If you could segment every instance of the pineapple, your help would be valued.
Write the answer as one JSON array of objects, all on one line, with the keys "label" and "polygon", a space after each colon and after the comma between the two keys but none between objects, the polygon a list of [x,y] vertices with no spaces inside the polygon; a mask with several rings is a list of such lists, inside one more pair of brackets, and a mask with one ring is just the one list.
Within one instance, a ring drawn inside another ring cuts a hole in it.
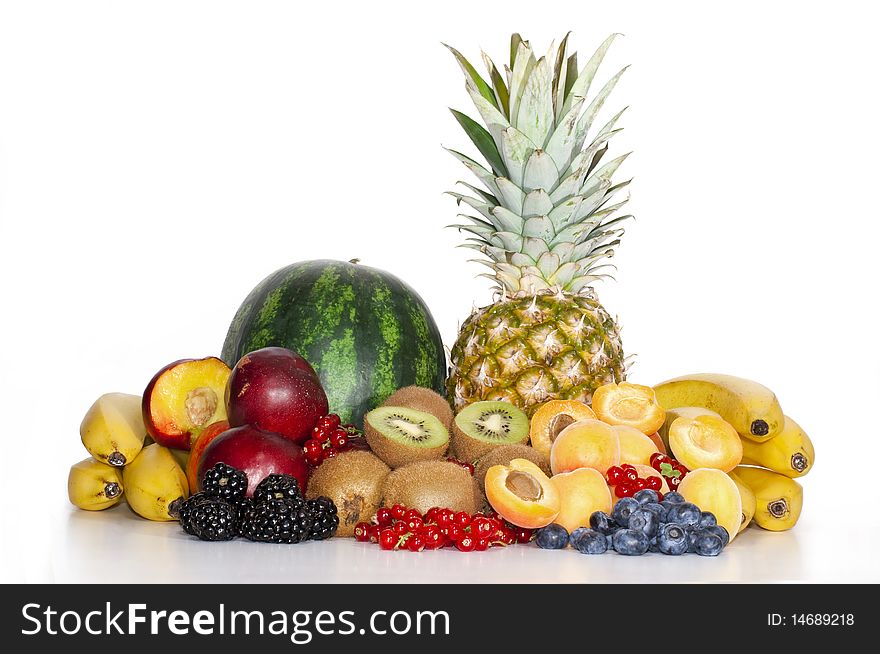
[{"label": "pineapple", "polygon": [[464,72],[467,89],[486,127],[454,109],[454,116],[486,161],[488,167],[454,150],[449,151],[477,177],[483,188],[459,182],[473,194],[451,193],[459,204],[468,205],[474,213],[460,216],[470,222],[453,226],[470,233],[464,245],[484,254],[498,288],[496,303],[474,311],[462,326],[451,352],[451,370],[447,385],[450,400],[457,410],[477,400],[505,400],[530,411],[549,399],[577,399],[589,403],[597,386],[625,380],[625,363],[617,324],[599,302],[590,284],[607,276],[608,262],[623,233],[621,223],[632,216],[617,214],[629,198],[617,196],[630,182],[613,183],[611,179],[628,154],[601,163],[622,111],[615,115],[588,140],[594,119],[626,68],[617,73],[589,100],[588,95],[595,74],[616,34],[605,40],[579,72],[576,53],[567,54],[568,35],[546,55],[537,59],[528,41],[515,34],[511,37],[510,62],[503,77],[489,57],[482,55],[492,83],[487,83],[457,50],[449,48]]}]

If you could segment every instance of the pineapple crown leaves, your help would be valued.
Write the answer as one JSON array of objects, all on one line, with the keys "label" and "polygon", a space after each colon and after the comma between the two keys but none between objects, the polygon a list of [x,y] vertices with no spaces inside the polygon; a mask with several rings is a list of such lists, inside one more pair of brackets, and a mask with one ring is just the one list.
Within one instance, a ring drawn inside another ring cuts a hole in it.
[{"label": "pineapple crown leaves", "polygon": [[626,108],[618,112],[589,139],[594,120],[627,67],[614,74],[590,100],[590,90],[601,62],[618,33],[610,35],[580,69],[575,51],[568,55],[568,33],[556,49],[552,44],[547,54],[537,58],[529,42],[514,33],[510,45],[510,62],[501,71],[484,52],[481,57],[488,73],[488,82],[457,49],[447,46],[465,74],[466,88],[483,124],[454,108],[450,111],[485,161],[485,165],[452,148],[447,150],[476,176],[483,188],[460,182],[471,194],[449,192],[459,205],[465,205],[475,212],[458,214],[467,223],[451,225],[469,234],[462,246],[480,251],[489,261],[480,261],[494,270],[491,276],[506,294],[533,293],[553,288],[572,293],[585,292],[594,281],[611,276],[601,271],[614,267],[603,261],[612,256],[624,232],[621,223],[633,216],[617,214],[630,197],[619,195],[631,180],[614,183],[612,178],[629,154],[604,162],[610,139],[622,129],[614,127]]}]

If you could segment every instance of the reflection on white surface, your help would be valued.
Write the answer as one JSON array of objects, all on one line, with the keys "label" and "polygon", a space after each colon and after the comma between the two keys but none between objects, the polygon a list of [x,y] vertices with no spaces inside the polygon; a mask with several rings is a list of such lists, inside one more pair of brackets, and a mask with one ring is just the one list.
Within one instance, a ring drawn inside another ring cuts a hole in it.
[{"label": "reflection on white surface", "polygon": [[[374,583],[389,582],[445,582],[642,583],[776,581],[878,580],[878,571],[850,568],[839,553],[829,560],[823,550],[808,551],[804,546],[811,534],[806,522],[791,532],[773,533],[750,527],[717,558],[704,558],[693,555],[674,557],[652,554],[628,558],[612,553],[588,557],[570,549],[563,551],[543,551],[532,545],[490,549],[482,553],[462,553],[452,550],[416,553],[381,551],[377,545],[357,543],[352,538],[292,545],[267,545],[239,540],[222,543],[203,543],[184,534],[175,523],[152,523],[136,517],[124,505],[102,513],[70,511],[52,554],[52,577],[56,582],[270,582],[293,583],[336,582]],[[813,543],[826,543],[821,537]],[[815,565],[824,558],[826,565]],[[868,560],[853,552],[863,562]]]}]

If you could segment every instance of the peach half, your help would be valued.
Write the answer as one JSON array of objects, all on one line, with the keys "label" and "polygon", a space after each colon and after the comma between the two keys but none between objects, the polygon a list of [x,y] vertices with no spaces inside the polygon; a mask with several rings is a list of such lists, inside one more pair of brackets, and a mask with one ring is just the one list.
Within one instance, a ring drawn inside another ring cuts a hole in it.
[{"label": "peach half", "polygon": [[716,468],[725,472],[729,472],[739,465],[743,457],[743,445],[738,433],[731,425],[718,415],[695,407],[691,412],[685,409],[675,409],[671,411],[680,414],[667,425],[666,438],[673,457],[691,470],[699,468]]},{"label": "peach half", "polygon": [[599,420],[588,419],[575,422],[564,429],[553,442],[550,454],[550,464],[553,475],[581,468],[592,468],[604,475],[609,467],[619,465],[620,461],[620,444],[618,436],[611,426]]},{"label": "peach half", "polygon": [[512,459],[508,465],[497,465],[488,469],[485,479],[485,487],[487,499],[494,510],[509,522],[520,527],[534,529],[544,527],[554,521],[560,511],[561,499],[556,487],[547,476],[533,463],[525,459]]},{"label": "peach half", "polygon": [[736,483],[727,473],[715,468],[698,468],[690,471],[682,480],[677,491],[689,502],[693,503],[705,512],[712,512],[715,516],[718,524],[722,526],[727,530],[731,540],[739,533],[743,520],[743,509],[741,495]]},{"label": "peach half", "polygon": [[650,466],[650,458],[652,454],[660,451],[653,439],[633,427],[625,425],[616,425],[611,428],[617,433],[620,444],[620,463],[638,464],[646,466]]},{"label": "peach half", "polygon": [[627,425],[635,428],[647,435],[657,431],[664,423],[665,411],[658,403],[653,388],[646,386],[622,382],[606,384],[596,389],[592,398],[592,409],[600,420],[612,425]]},{"label": "peach half", "polygon": [[589,527],[590,516],[597,511],[610,513],[612,505],[611,493],[603,475],[595,469],[589,468],[582,468],[570,472],[557,474],[552,477],[551,481],[559,493],[561,503],[559,513],[553,521],[562,526],[570,533],[579,527]]},{"label": "peach half", "polygon": [[531,417],[530,424],[530,440],[533,448],[548,457],[553,443],[563,429],[575,422],[587,419],[596,419],[596,413],[586,404],[577,400],[550,400],[540,405]]}]

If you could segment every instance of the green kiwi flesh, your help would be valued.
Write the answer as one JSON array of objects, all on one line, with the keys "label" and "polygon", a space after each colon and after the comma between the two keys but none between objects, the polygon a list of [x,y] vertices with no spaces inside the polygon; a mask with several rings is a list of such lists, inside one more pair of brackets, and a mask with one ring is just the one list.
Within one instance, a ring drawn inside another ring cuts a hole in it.
[{"label": "green kiwi flesh", "polygon": [[446,399],[432,389],[416,386],[407,386],[394,392],[383,402],[382,406],[395,406],[406,407],[432,414],[440,420],[449,431],[452,427],[453,417],[452,408]]},{"label": "green kiwi flesh", "polygon": [[477,461],[491,450],[502,445],[525,443],[529,436],[529,421],[527,416],[522,410],[510,403],[501,401],[480,401],[467,406],[456,415],[453,425],[452,448],[457,458],[467,462]]},{"label": "green kiwi flesh", "polygon": [[449,432],[437,417],[429,413],[405,407],[395,406],[382,406],[367,413],[364,419],[364,434],[368,444],[375,454],[393,469],[413,462],[440,458],[445,454],[449,443]]},{"label": "green kiwi flesh", "polygon": [[397,504],[416,509],[423,514],[433,507],[448,508],[456,511],[465,511],[472,514],[479,508],[472,475],[463,467],[455,463],[440,460],[415,462],[393,470],[385,479],[382,490],[382,502],[384,506],[390,507]]},{"label": "green kiwi flesh", "polygon": [[354,536],[354,528],[358,522],[369,522],[381,504],[382,486],[391,469],[373,453],[363,450],[352,450],[340,453],[336,456],[325,461],[312,472],[308,482],[306,495],[309,500],[321,496],[329,497],[336,505],[340,521],[336,535],[342,537]]}]

